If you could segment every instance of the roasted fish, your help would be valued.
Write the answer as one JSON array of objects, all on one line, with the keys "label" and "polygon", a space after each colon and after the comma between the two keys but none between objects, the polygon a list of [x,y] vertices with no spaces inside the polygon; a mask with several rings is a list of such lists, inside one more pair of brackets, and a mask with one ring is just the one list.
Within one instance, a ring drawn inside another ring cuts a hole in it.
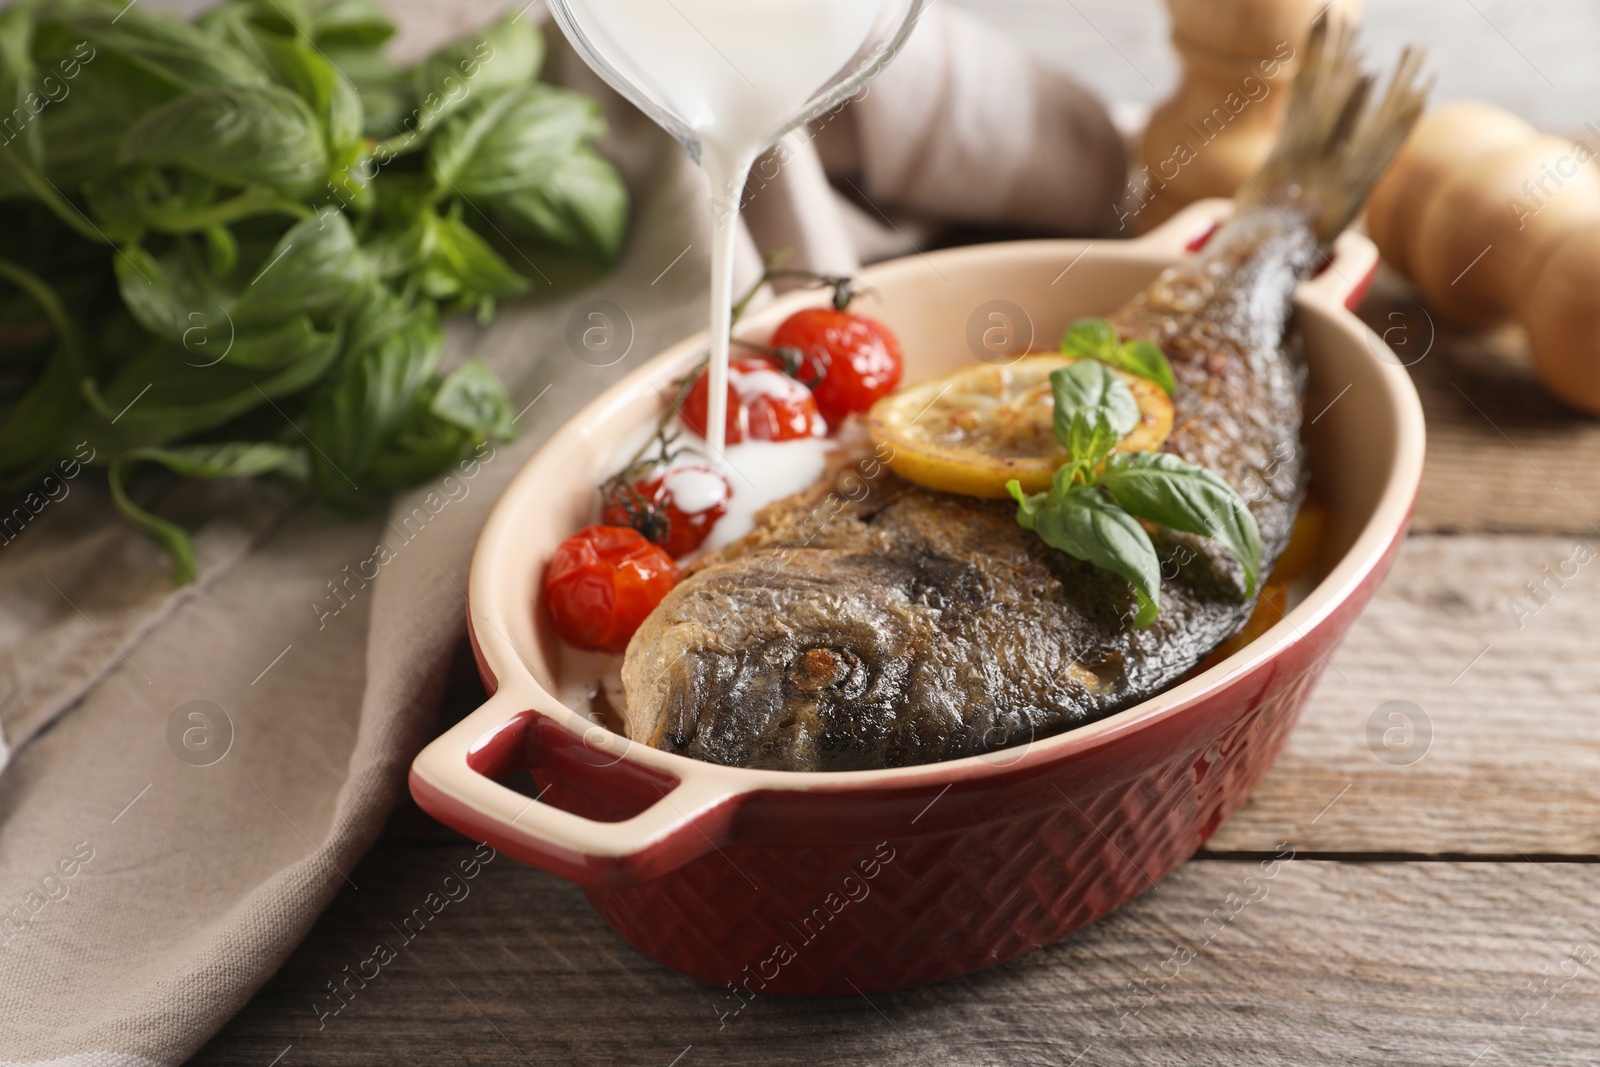
[{"label": "roasted fish", "polygon": [[[1104,717],[1175,684],[1244,623],[1254,605],[1236,558],[1207,539],[1165,530],[1152,535],[1163,566],[1161,614],[1152,626],[1133,627],[1135,593],[1125,580],[1050,548],[1017,523],[1015,505],[928,491],[897,479],[873,458],[845,452],[845,461],[817,488],[768,508],[749,537],[702,564],[648,618],[628,647],[622,673],[629,736],[658,747],[720,764],[793,770],[852,770],[931,762],[1015,745]],[[1347,225],[1420,111],[1419,57],[1407,52],[1382,100],[1368,108],[1372,80],[1361,74],[1347,33],[1318,20],[1278,143],[1265,168],[1238,195],[1238,210],[1198,254],[1170,269],[1110,318],[1123,337],[1148,339],[1163,348],[1176,375],[1174,428],[1163,449],[1218,473],[1250,503],[1269,566],[1286,544],[1307,481],[1300,439],[1304,371],[1285,335],[1294,285],[1324,261],[1327,244]]]}]

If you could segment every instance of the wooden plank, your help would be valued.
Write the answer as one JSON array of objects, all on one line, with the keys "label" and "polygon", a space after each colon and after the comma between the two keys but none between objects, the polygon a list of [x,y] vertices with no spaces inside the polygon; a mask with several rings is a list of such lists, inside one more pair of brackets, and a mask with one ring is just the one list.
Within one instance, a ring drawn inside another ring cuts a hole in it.
[{"label": "wooden plank", "polygon": [[1401,282],[1391,276],[1376,288],[1361,310],[1362,318],[1388,342],[1409,368],[1423,404],[1428,429],[1427,464],[1413,527],[1416,532],[1488,531],[1595,534],[1600,517],[1600,467],[1592,459],[1600,450],[1600,422],[1562,407],[1546,393],[1534,374],[1521,330],[1512,326],[1479,334],[1454,330],[1421,305]]},{"label": "wooden plank", "polygon": [[[1293,858],[1265,872],[1258,862],[1195,861],[1115,915],[1074,937],[989,972],[919,990],[828,1000],[757,998],[735,1016],[723,991],[666,970],[623,943],[598,920],[576,888],[501,856],[405,945],[393,927],[473,851],[466,846],[379,848],[354,874],[361,891],[346,890],[280,972],[193,1062],[261,1067],[287,1048],[282,1063],[679,1064],[1055,1064],[1231,1063],[1461,1064],[1491,1062],[1590,1063],[1600,1048],[1592,1023],[1600,1003],[1600,936],[1588,924],[1600,902],[1594,867],[1574,864],[1439,863],[1341,864]],[[357,968],[380,941],[395,947],[397,957],[335,1014],[326,984]]]},{"label": "wooden plank", "polygon": [[[1600,851],[1600,721],[1595,713],[1600,667],[1593,649],[1593,622],[1600,599],[1600,570],[1591,540],[1568,537],[1412,537],[1391,576],[1340,649],[1275,767],[1247,806],[1213,837],[1213,849],[1269,850],[1282,839],[1317,852],[1504,855],[1594,855]],[[1408,701],[1421,711],[1403,708],[1419,726],[1410,751],[1385,751],[1380,735],[1402,725],[1379,710],[1390,701]],[[1380,716],[1377,744],[1368,732],[1373,715]],[[1530,581],[1544,602],[1529,596]]]}]

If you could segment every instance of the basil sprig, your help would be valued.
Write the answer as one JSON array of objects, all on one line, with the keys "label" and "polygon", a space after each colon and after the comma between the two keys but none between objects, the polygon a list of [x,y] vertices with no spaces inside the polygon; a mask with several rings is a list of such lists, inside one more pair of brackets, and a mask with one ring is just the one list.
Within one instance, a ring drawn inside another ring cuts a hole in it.
[{"label": "basil sprig", "polygon": [[1056,437],[1072,457],[1057,470],[1049,491],[1028,495],[1014,479],[1007,488],[1018,503],[1018,522],[1054,548],[1129,580],[1137,594],[1136,628],[1150,625],[1159,613],[1160,561],[1141,520],[1216,540],[1238,557],[1245,574],[1247,596],[1258,588],[1262,552],[1259,530],[1243,499],[1215,473],[1166,452],[1114,452],[1116,445],[1139,421],[1139,409],[1131,391],[1113,369],[1135,344],[1154,349],[1155,361],[1139,355],[1142,364],[1171,379],[1171,371],[1159,349],[1147,342],[1119,343],[1113,331],[1108,342],[1095,324],[1105,320],[1080,320],[1069,333],[1102,353],[1114,352],[1112,359],[1084,358],[1051,374]]},{"label": "basil sprig", "polygon": [[1060,349],[1063,354],[1098,361],[1153,381],[1169,394],[1176,390],[1176,382],[1169,363],[1159,347],[1143,338],[1122,342],[1112,325],[1103,318],[1084,318],[1073,321],[1062,340]]},{"label": "basil sprig", "polygon": [[330,509],[359,512],[468,460],[487,440],[511,437],[516,410],[501,383],[480,363],[446,367],[443,317],[466,310],[486,320],[505,297],[573,290],[617,259],[629,206],[624,178],[596,149],[606,127],[598,101],[539,79],[546,43],[532,16],[514,11],[402,69],[384,49],[396,29],[375,0],[221,0],[194,21],[119,0],[23,0],[0,9],[0,391],[0,515],[41,496],[40,479],[81,446],[106,473],[113,499],[127,519],[172,554],[180,581],[193,577],[194,552],[183,529],[147,510],[149,475],[204,479],[268,477],[306,484]]}]

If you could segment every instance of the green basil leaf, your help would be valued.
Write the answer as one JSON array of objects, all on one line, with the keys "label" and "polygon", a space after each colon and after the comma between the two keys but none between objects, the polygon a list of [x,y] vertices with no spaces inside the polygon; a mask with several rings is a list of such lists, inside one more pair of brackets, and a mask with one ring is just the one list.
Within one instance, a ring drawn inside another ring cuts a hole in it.
[{"label": "green basil leaf", "polygon": [[1104,318],[1084,318],[1073,321],[1063,337],[1060,348],[1063,354],[1101,362],[1155,382],[1170,394],[1176,390],[1176,382],[1167,359],[1158,346],[1144,339],[1136,339],[1123,343],[1111,323]]},{"label": "green basil leaf", "polygon": [[382,290],[359,315],[346,338],[344,354],[334,375],[318,392],[312,407],[308,436],[319,446],[312,457],[314,483],[325,502],[336,505],[347,503],[353,494],[376,487],[362,484],[369,469],[417,405],[420,393],[436,372],[443,348],[443,336],[433,304],[425,302],[414,307]]},{"label": "green basil leaf", "polygon": [[305,468],[304,450],[271,443],[232,442],[171,448],[137,448],[121,454],[111,462],[108,472],[109,485],[115,503],[122,515],[173,557],[175,582],[186,584],[195,579],[197,563],[192,543],[185,530],[137,505],[127,492],[126,483],[129,467],[138,462],[157,463],[184,477],[207,479],[256,476],[277,471],[292,473]]},{"label": "green basil leaf", "polygon": [[539,186],[480,201],[513,234],[533,237],[587,261],[604,265],[614,264],[625,235],[628,216],[628,193],[621,176],[613,165],[589,148],[581,148],[561,162]]},{"label": "green basil leaf", "polygon": [[469,302],[489,300],[523,290],[528,282],[513,270],[486,242],[460,218],[459,204],[448,216],[442,218],[428,213],[428,224],[433,231],[431,250],[423,269],[422,284],[424,292],[438,301],[461,298]]},{"label": "green basil leaf", "polygon": [[1170,365],[1161,349],[1152,342],[1142,339],[1133,339],[1115,349],[1112,357],[1103,360],[1111,365],[1154,382],[1170,395],[1176,390],[1176,381]]},{"label": "green basil leaf", "polygon": [[360,248],[343,213],[326,208],[316,216],[302,220],[289,229],[257,267],[230,310],[236,328],[246,331],[275,325],[295,315],[308,314],[315,320],[346,318],[369,301],[377,280],[372,265]]},{"label": "green basil leaf", "polygon": [[283,470],[293,471],[305,463],[304,448],[269,442],[225,442],[158,448],[136,448],[116,457],[125,464],[137,461],[157,462],[182,477],[211,480],[238,477],[251,477]]},{"label": "green basil leaf", "polygon": [[137,244],[125,246],[112,261],[123,303],[139,324],[158,337],[183,344],[191,327],[211,325],[226,312],[221,303],[204,285],[205,276],[198,266],[176,251],[158,258]]},{"label": "green basil leaf", "polygon": [[464,429],[504,440],[515,436],[514,413],[510,399],[503,384],[480,362],[473,360],[465,363],[442,381],[430,404],[430,410],[439,417]]},{"label": "green basil leaf", "polygon": [[1115,330],[1108,321],[1102,318],[1079,318],[1071,324],[1063,337],[1060,347],[1061,353],[1077,357],[1104,361],[1117,348],[1119,339]]},{"label": "green basil leaf", "polygon": [[37,55],[41,67],[49,69],[68,93],[60,103],[43,108],[37,119],[44,140],[46,167],[50,180],[63,190],[74,190],[87,182],[104,176],[120,152],[123,134],[144,115],[175,97],[180,90],[166,81],[111,52],[96,51],[79,37],[58,50]]},{"label": "green basil leaf", "polygon": [[290,90],[274,85],[193,92],[176,98],[147,113],[123,134],[120,162],[182,167],[228,185],[263,184],[291,197],[307,197],[324,185],[329,168],[328,154],[311,106]]},{"label": "green basil leaf", "polygon": [[1224,481],[1214,473],[1170,453],[1113,453],[1099,479],[1099,484],[1109,490],[1121,506],[1134,515],[1172,529],[1213,538],[1230,550],[1239,559],[1246,577],[1247,595],[1253,595],[1258,587],[1262,549],[1258,525],[1243,499]]},{"label": "green basil leaf", "polygon": [[[48,94],[41,94],[36,88],[40,73],[30,52],[33,34],[32,12],[26,6],[13,6],[0,11],[0,116],[6,120],[0,128],[0,195],[30,194],[42,169],[44,147],[41,124],[33,119],[47,107]],[[52,77],[52,83],[60,84],[60,77]]]},{"label": "green basil leaf", "polygon": [[525,85],[493,97],[478,96],[441,127],[428,148],[428,168],[439,188],[466,197],[491,196],[539,185],[586,141],[604,135],[605,129],[598,102],[577,93],[542,85]]},{"label": "green basil leaf", "polygon": [[1072,465],[1091,471],[1114,449],[1122,437],[1111,424],[1104,411],[1098,412],[1093,419],[1080,410],[1073,415],[1069,431],[1067,447],[1072,459]]},{"label": "green basil leaf", "polygon": [[78,382],[64,353],[59,349],[50,356],[43,369],[20,398],[0,419],[0,485],[11,486],[30,475],[40,463],[49,461],[53,450],[65,427],[69,426],[83,406]]},{"label": "green basil leaf", "polygon": [[26,392],[13,404],[0,421],[0,478],[9,481],[27,474],[39,463],[48,461],[62,433],[83,406],[78,382],[84,373],[86,354],[77,323],[70,315],[56,288],[33,272],[7,260],[0,260],[0,276],[23,295],[22,305],[34,307],[50,322],[57,344]]},{"label": "green basil leaf", "polygon": [[1135,518],[1098,489],[1080,485],[1031,497],[1023,494],[1015,481],[1007,485],[1019,503],[1018,523],[1036,532],[1045,543],[1083,561],[1127,579],[1133,586],[1139,603],[1134,626],[1142,628],[1153,622],[1159,612],[1160,564],[1148,534]]},{"label": "green basil leaf", "polygon": [[316,330],[309,317],[302,314],[274,329],[259,333],[235,334],[226,321],[217,324],[195,321],[186,332],[183,343],[190,355],[190,361],[203,367],[213,365],[209,361],[225,362],[237,367],[276,370],[304,360],[325,367],[330,366],[341,347],[341,338],[337,332]]},{"label": "green basil leaf", "polygon": [[394,136],[407,119],[412,106],[409,85],[405,74],[381,48],[330,43],[320,46],[323,55],[355,86],[362,103],[365,136],[378,140]]},{"label": "green basil leaf", "polygon": [[361,100],[354,85],[313,47],[304,40],[260,32],[258,36],[264,56],[271,62],[275,79],[298,94],[311,108],[321,122],[330,159],[344,153],[362,138],[363,116]]},{"label": "green basil leaf", "polygon": [[275,399],[303,391],[329,375],[340,347],[324,338],[293,361],[281,366],[243,366],[224,360],[208,365],[213,356],[178,345],[154,342],[121,366],[111,381],[103,386],[91,379],[83,383],[83,392],[91,407],[129,442],[142,445],[166,444],[220,426]]},{"label": "green basil leaf", "polygon": [[324,0],[313,13],[313,37],[319,47],[340,46],[364,46],[374,48],[391,38],[395,32],[395,26],[383,9],[372,0]]},{"label": "green basil leaf", "polygon": [[1102,417],[1120,437],[1131,431],[1140,419],[1139,407],[1131,391],[1112,369],[1100,362],[1084,359],[1051,373],[1050,377],[1054,399],[1054,420],[1056,437],[1063,447],[1071,449],[1071,430],[1073,419],[1080,414],[1092,423]]},{"label": "green basil leaf", "polygon": [[112,55],[180,91],[204,90],[265,85],[267,79],[257,65],[239,51],[227,46],[203,28],[172,14],[151,12],[138,6],[63,4],[39,9],[39,32],[42,48],[72,47],[70,42],[87,41],[90,53],[79,56],[88,68],[99,62],[102,53]]},{"label": "green basil leaf", "polygon": [[544,57],[544,40],[530,20],[518,14],[510,14],[480,33],[447,44],[421,62],[413,73],[413,86],[418,106],[413,130],[418,133],[426,132],[463,106],[469,99],[527,85],[537,74]]}]

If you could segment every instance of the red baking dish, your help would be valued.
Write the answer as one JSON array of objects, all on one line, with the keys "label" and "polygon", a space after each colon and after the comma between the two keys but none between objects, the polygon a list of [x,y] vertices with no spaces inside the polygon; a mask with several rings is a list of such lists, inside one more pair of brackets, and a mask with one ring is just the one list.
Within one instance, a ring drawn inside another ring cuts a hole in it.
[{"label": "red baking dish", "polygon": [[[556,696],[565,654],[536,600],[543,564],[558,541],[594,518],[596,493],[620,436],[656,417],[666,385],[693,365],[706,342],[694,337],[647,363],[581,411],[518,474],[486,524],[473,561],[469,589],[471,634],[491,700],[420,753],[410,775],[415,800],[441,821],[516,858],[582,884],[602,918],[643,952],[682,972],[756,993],[848,994],[923,984],[994,965],[1069,934],[1146,890],[1196,851],[1265,775],[1342,636],[1383,579],[1404,536],[1422,470],[1424,439],[1420,405],[1401,363],[1347,309],[1370,279],[1377,257],[1366,239],[1348,234],[1336,242],[1333,266],[1298,289],[1296,322],[1310,370],[1306,435],[1315,492],[1331,514],[1318,583],[1282,620],[1240,653],[1144,703],[1086,727],[979,757],[890,770],[811,774],[718,767],[635,744],[566,708]],[[1020,307],[1045,346],[1076,316],[1108,313],[1181,255],[1229,209],[1222,201],[1193,206],[1147,237],[1125,242],[1036,241],[963,248],[904,258],[863,270],[859,285],[873,293],[870,311],[899,333],[912,382],[970,362],[969,325],[997,300]],[[740,332],[760,340],[796,308],[825,301],[825,293],[788,294],[747,319]],[[537,800],[496,781],[527,768],[540,788]]]}]

